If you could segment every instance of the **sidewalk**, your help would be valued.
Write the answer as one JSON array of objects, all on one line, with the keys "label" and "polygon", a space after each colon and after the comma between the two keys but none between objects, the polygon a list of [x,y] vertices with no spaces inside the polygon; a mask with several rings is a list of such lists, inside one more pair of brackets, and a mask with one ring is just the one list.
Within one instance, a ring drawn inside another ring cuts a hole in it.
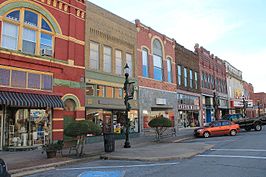
[{"label": "sidewalk", "polygon": [[[13,152],[0,152],[0,157],[6,161],[9,170],[11,174],[19,173],[26,170],[34,170],[44,168],[54,167],[76,162],[93,160],[101,158],[109,159],[132,160],[150,160],[154,161],[163,160],[167,160],[185,158],[189,158],[212,147],[204,144],[180,143],[181,140],[193,138],[193,130],[188,129],[177,131],[177,136],[164,138],[160,143],[153,142],[154,136],[142,136],[130,139],[131,148],[127,149],[123,148],[124,140],[116,140],[115,152],[111,153],[104,153],[104,146],[103,142],[98,143],[86,144],[84,152],[87,154],[84,158],[76,158],[74,151],[72,156],[64,156],[62,157],[58,154],[56,158],[48,159],[46,157],[46,153],[42,154],[40,150],[27,151]],[[63,150],[63,154],[68,155],[68,149]]]}]

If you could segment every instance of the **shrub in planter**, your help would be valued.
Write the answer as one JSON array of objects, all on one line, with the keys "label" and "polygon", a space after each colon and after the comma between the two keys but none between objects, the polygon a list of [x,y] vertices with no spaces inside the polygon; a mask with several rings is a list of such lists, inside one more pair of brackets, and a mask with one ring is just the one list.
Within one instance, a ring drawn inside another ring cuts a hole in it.
[{"label": "shrub in planter", "polygon": [[47,158],[51,158],[56,157],[56,152],[61,148],[60,143],[53,143],[49,144],[46,144],[42,146],[43,151],[41,152],[43,153],[45,151],[47,155]]},{"label": "shrub in planter", "polygon": [[85,120],[81,121],[75,121],[70,124],[65,128],[64,133],[67,136],[75,138],[79,140],[81,147],[79,155],[83,155],[83,151],[85,142],[85,138],[87,135],[88,134],[100,135],[102,130],[100,126],[91,121]]},{"label": "shrub in planter", "polygon": [[160,138],[167,129],[168,128],[172,126],[172,122],[169,119],[162,116],[158,116],[160,117],[157,117],[151,120],[148,124],[150,127],[155,129],[156,135],[156,140],[159,141],[160,141]]}]

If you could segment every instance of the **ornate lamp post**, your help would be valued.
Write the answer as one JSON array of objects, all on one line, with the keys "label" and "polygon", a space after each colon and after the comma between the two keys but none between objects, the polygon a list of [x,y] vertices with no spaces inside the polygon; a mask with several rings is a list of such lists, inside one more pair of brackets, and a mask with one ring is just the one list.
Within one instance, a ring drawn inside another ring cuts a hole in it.
[{"label": "ornate lamp post", "polygon": [[243,116],[245,119],[246,115],[247,101],[246,102],[245,97],[244,94],[242,98],[243,104]]},{"label": "ornate lamp post", "polygon": [[130,148],[131,146],[129,140],[129,134],[130,122],[128,116],[128,111],[130,111],[131,107],[129,103],[128,102],[131,98],[132,100],[132,91],[129,89],[131,89],[131,85],[129,85],[133,83],[130,83],[128,79],[129,75],[129,69],[130,69],[127,63],[124,68],[125,77],[124,88],[125,93],[124,102],[126,107],[125,124],[126,129],[125,136],[125,141],[124,148]]}]

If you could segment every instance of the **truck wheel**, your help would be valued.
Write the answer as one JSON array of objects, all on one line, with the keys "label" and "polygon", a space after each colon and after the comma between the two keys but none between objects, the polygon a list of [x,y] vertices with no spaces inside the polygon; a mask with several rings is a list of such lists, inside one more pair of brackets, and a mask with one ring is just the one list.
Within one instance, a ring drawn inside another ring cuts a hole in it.
[{"label": "truck wheel", "polygon": [[251,127],[246,127],[245,130],[247,131],[251,131]]},{"label": "truck wheel", "polygon": [[255,127],[255,131],[261,131],[262,130],[262,126],[260,124],[256,124]]},{"label": "truck wheel", "polygon": [[231,130],[230,133],[231,136],[235,136],[237,133],[237,131],[235,130]]},{"label": "truck wheel", "polygon": [[203,134],[204,138],[208,138],[210,135],[210,133],[208,132],[204,132]]}]

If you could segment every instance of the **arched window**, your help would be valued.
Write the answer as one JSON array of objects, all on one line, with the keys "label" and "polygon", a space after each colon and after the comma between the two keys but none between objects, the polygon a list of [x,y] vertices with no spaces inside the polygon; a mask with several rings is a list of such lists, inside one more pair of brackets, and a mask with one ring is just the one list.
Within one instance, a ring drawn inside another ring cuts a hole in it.
[{"label": "arched window", "polygon": [[49,23],[45,17],[39,13],[29,9],[23,8],[11,11],[4,16],[3,21],[2,40],[1,47],[13,50],[18,50],[28,54],[42,55],[51,56],[53,55],[53,40],[55,34]]},{"label": "arched window", "polygon": [[74,100],[70,99],[66,99],[64,102],[64,109],[67,111],[75,111],[76,109],[76,104]]},{"label": "arched window", "polygon": [[154,72],[154,79],[157,80],[162,81],[163,75],[162,59],[163,57],[162,47],[160,41],[157,39],[156,38],[153,42],[153,56]]},{"label": "arched window", "polygon": [[148,77],[148,50],[144,48],[142,50],[142,76],[144,77]]}]

